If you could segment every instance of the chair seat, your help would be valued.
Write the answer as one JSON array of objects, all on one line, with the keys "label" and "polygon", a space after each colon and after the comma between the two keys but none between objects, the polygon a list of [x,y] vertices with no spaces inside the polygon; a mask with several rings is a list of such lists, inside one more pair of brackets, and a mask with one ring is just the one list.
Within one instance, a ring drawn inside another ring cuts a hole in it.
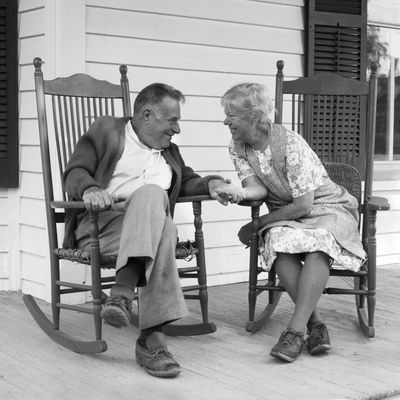
[{"label": "chair seat", "polygon": [[[77,249],[70,249],[58,248],[54,250],[55,254],[61,259],[67,260],[84,264],[90,265],[91,261],[90,251]],[[182,241],[177,243],[176,250],[176,259],[190,260],[198,253],[198,249],[194,247],[193,242],[189,241]],[[101,255],[101,262],[102,268],[110,269],[115,268],[116,261],[117,257],[116,255]]]}]

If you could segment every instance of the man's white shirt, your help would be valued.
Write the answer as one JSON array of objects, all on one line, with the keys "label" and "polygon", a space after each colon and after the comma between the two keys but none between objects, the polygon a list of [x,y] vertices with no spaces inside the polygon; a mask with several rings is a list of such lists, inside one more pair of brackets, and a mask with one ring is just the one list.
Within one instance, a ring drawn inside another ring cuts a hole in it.
[{"label": "man's white shirt", "polygon": [[125,145],[123,153],[121,157],[118,161],[112,177],[106,190],[115,201],[126,200],[136,190],[140,187],[146,184],[155,184],[167,191],[170,187],[172,178],[172,170],[170,165],[166,161],[162,155],[162,150],[154,150],[141,143],[133,129],[129,120],[125,128]]}]

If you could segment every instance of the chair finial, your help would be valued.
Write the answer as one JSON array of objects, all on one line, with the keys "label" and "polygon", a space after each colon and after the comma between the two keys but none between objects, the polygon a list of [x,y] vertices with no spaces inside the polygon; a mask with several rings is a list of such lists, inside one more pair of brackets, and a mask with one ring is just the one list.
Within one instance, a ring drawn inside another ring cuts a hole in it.
[{"label": "chair finial", "polygon": [[278,72],[282,73],[282,71],[284,67],[284,61],[282,60],[278,60],[276,63],[276,64],[278,71]]},{"label": "chair finial", "polygon": [[127,66],[123,64],[124,65],[120,65],[119,69],[120,73],[122,76],[126,76],[127,74]]},{"label": "chair finial", "polygon": [[377,73],[378,67],[379,66],[377,62],[372,62],[371,65],[371,73],[375,75]]},{"label": "chair finial", "polygon": [[35,70],[39,71],[41,69],[42,63],[42,59],[38,57],[35,57],[33,61],[33,62],[35,69]]}]

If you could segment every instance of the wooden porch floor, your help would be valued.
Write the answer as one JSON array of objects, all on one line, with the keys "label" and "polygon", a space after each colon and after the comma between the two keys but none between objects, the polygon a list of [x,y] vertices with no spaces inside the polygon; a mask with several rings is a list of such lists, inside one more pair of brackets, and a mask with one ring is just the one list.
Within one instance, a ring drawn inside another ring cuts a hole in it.
[{"label": "wooden porch floor", "polygon": [[[320,400],[400,398],[400,310],[399,299],[400,265],[381,268],[378,273],[378,287],[376,321],[376,338],[365,339],[359,331],[353,296],[323,296],[320,303],[321,312],[329,328],[333,348],[329,355],[312,357],[305,351],[294,364],[281,363],[268,355],[269,351],[285,327],[292,309],[292,304],[285,293],[270,323],[256,334],[248,334],[244,328],[247,316],[247,284],[239,284],[209,288],[210,319],[217,324],[217,332],[206,336],[170,338],[170,350],[182,366],[182,374],[174,380],[164,380],[151,377],[139,368],[134,360],[134,344],[138,331],[134,326],[120,331],[106,325],[103,332],[109,348],[105,353],[91,356],[75,354],[52,342],[37,326],[23,304],[21,293],[0,291],[0,313],[2,317],[0,332],[0,400],[102,400],[165,399],[176,400],[215,399],[220,400],[241,399],[286,400],[291,399]],[[75,333],[92,330],[91,316],[66,311],[64,319],[71,325],[69,331]],[[191,309],[193,316],[199,315],[196,304]],[[49,310],[48,305],[42,301],[43,306]]]}]

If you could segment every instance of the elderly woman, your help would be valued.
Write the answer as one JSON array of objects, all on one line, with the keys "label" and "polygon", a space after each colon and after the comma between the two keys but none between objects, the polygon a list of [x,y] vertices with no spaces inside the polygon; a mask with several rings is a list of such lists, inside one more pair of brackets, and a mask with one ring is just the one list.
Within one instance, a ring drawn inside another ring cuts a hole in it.
[{"label": "elderly woman", "polygon": [[[267,272],[273,265],[282,284],[295,304],[294,312],[285,331],[281,335],[278,342],[271,350],[270,355],[291,363],[301,354],[304,343],[311,355],[328,351],[331,347],[326,325],[322,322],[316,306],[328,280],[330,268],[358,270],[365,256],[358,233],[358,201],[342,187],[331,181],[317,156],[300,135],[272,122],[268,117],[274,110],[269,94],[262,85],[253,83],[235,85],[225,93],[221,100],[226,116],[224,123],[230,130],[232,136],[229,151],[243,188],[231,186],[225,194],[227,200],[236,203],[242,200],[265,200],[270,213],[260,216],[260,253]],[[241,227],[238,238],[247,245],[251,234],[251,224]],[[303,339],[307,328],[308,338]]]}]

